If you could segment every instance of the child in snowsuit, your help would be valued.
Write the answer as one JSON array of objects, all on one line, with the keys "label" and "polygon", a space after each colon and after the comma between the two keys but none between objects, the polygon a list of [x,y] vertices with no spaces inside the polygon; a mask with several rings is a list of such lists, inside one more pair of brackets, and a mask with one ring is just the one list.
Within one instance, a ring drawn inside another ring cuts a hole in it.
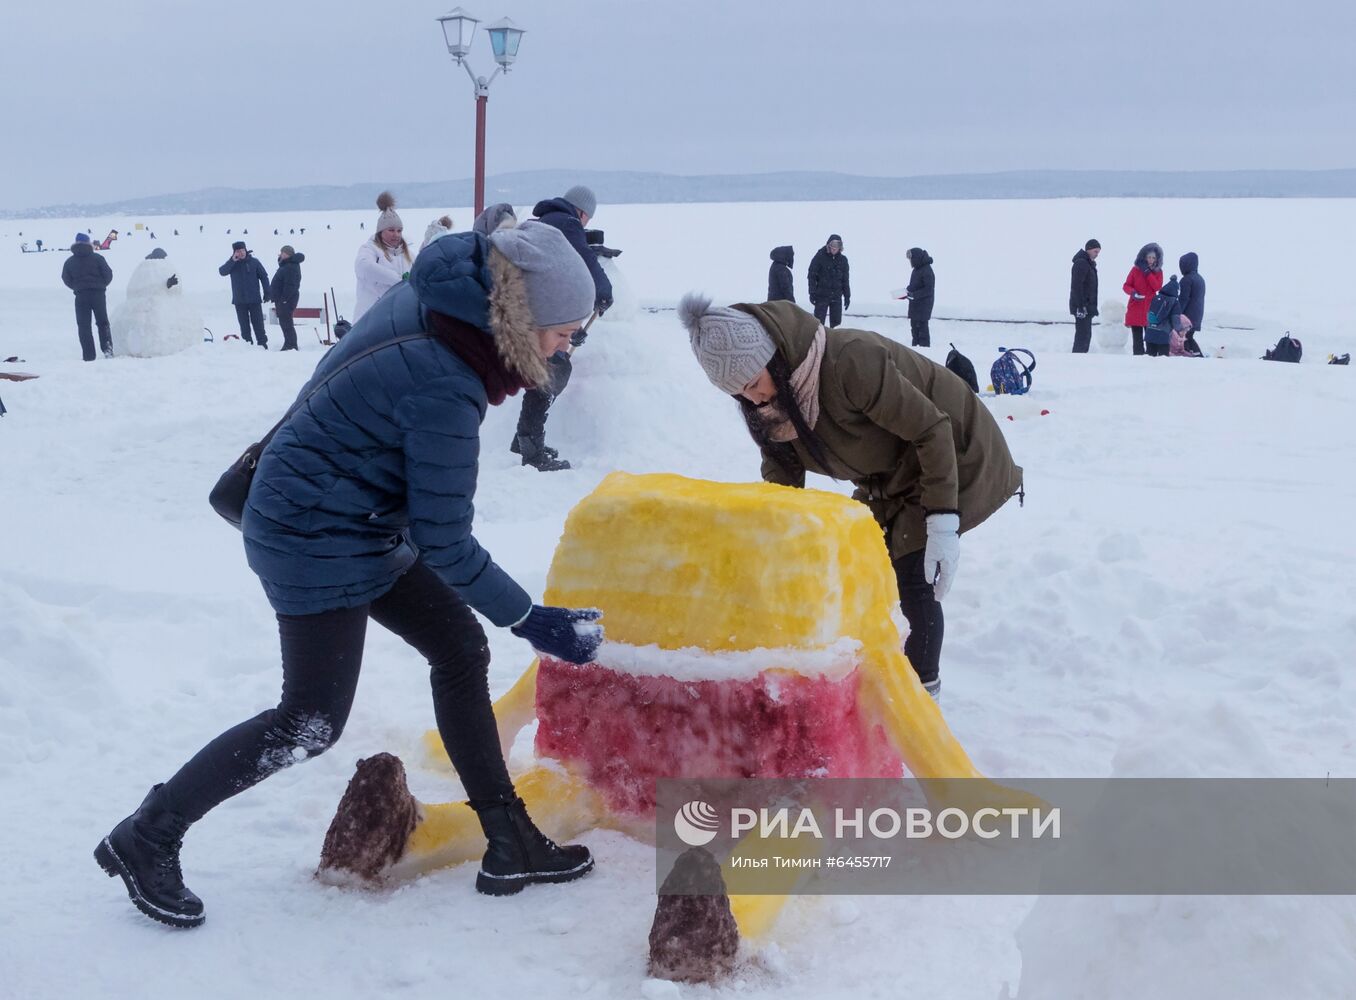
[{"label": "child in snowsuit", "polygon": [[1174,274],[1150,302],[1150,307],[1146,313],[1146,325],[1144,333],[1144,342],[1147,355],[1152,357],[1169,356],[1172,334],[1180,326],[1181,309],[1178,292],[1178,279]]}]

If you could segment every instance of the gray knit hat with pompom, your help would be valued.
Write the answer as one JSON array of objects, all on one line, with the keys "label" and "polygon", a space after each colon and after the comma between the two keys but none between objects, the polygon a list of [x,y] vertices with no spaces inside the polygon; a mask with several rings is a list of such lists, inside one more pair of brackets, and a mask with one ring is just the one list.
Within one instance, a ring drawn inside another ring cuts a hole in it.
[{"label": "gray knit hat with pompom", "polygon": [[693,352],[710,382],[727,395],[739,395],[748,383],[764,369],[775,353],[775,344],[761,324],[752,315],[727,307],[712,307],[710,297],[697,293],[687,293],[678,304],[678,317],[688,331]]}]

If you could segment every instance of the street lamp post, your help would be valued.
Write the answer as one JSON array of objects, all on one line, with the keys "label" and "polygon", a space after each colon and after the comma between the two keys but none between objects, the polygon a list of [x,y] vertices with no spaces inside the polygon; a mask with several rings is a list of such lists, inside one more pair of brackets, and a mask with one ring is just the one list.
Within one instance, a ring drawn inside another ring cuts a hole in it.
[{"label": "street lamp post", "polygon": [[485,31],[489,35],[493,56],[498,67],[488,79],[473,72],[467,60],[479,20],[459,7],[437,19],[442,28],[449,54],[465,69],[472,82],[476,99],[476,129],[474,206],[475,216],[479,215],[484,209],[486,111],[489,86],[501,72],[507,73],[516,59],[524,30],[517,27],[508,17],[486,27]]}]

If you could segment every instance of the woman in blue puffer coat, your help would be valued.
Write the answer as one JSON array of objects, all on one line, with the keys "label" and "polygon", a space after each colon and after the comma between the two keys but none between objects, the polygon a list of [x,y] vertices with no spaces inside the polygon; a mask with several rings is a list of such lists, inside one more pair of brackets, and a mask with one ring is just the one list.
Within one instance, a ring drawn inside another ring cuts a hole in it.
[{"label": "woman in blue puffer coat", "polygon": [[546,378],[546,358],[568,346],[570,336],[593,310],[595,292],[589,270],[559,231],[538,222],[491,234],[448,234],[430,244],[416,259],[409,282],[383,297],[323,360],[260,458],[241,523],[247,557],[277,615],[282,651],[282,702],[215,738],[100,842],[95,857],[109,875],[121,875],[136,906],[153,919],[182,928],[203,923],[203,904],[183,883],[178,854],[185,830],[213,807],[290,764],[318,755],[338,741],[354,698],[369,617],[404,639],[429,661],[437,727],[489,841],[476,888],[491,894],[510,894],[533,882],[574,880],[592,869],[586,846],[557,846],[536,829],[515,791],[500,750],[487,682],[489,655],[486,637],[471,608],[556,658],[588,663],[602,638],[598,611],[539,607],[480,547],[471,531],[481,422],[488,406]]}]

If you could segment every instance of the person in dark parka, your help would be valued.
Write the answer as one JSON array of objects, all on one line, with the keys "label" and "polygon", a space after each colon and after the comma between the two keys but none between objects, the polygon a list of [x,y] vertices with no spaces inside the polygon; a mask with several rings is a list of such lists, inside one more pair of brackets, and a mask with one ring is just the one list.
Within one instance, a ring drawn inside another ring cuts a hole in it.
[{"label": "person in dark parka", "polygon": [[1092,319],[1098,315],[1098,278],[1096,262],[1102,245],[1095,239],[1089,239],[1082,250],[1075,254],[1072,260],[1069,310],[1076,323],[1072,353],[1088,353],[1091,344]]},{"label": "person in dark parka", "polygon": [[930,347],[930,334],[929,323],[933,309],[935,286],[935,276],[932,268],[933,258],[920,248],[914,247],[907,252],[907,257],[913,268],[906,292],[909,303],[908,314],[911,328],[912,346]]},{"label": "person in dark parka", "polygon": [[781,246],[771,250],[770,257],[772,263],[769,270],[767,301],[786,301],[795,302],[793,273],[794,259],[794,249],[790,246]]},{"label": "person in dark parka", "polygon": [[269,291],[274,302],[284,339],[282,350],[298,350],[296,331],[293,321],[293,314],[298,305],[301,276],[300,264],[305,261],[305,254],[296,253],[292,246],[284,245],[279,252],[278,267],[271,281]]},{"label": "person in dark parka", "polygon": [[1196,252],[1189,252],[1182,255],[1179,260],[1179,268],[1182,275],[1179,285],[1179,299],[1182,313],[1191,321],[1192,327],[1186,333],[1184,347],[1187,354],[1194,356],[1201,356],[1202,352],[1195,338],[1196,333],[1202,328],[1205,302],[1206,282],[1199,272],[1199,260]]},{"label": "person in dark parka", "polygon": [[1173,331],[1179,329],[1178,319],[1182,314],[1177,276],[1173,274],[1155,295],[1155,300],[1161,295],[1167,302],[1167,307],[1163,316],[1148,311],[1144,336],[1145,353],[1151,357],[1166,357],[1170,355],[1171,335]]},{"label": "person in dark parka", "polygon": [[203,923],[203,902],[183,885],[178,853],[186,829],[222,802],[286,767],[325,752],[341,737],[356,691],[369,618],[398,635],[429,661],[438,730],[489,843],[475,884],[482,893],[504,896],[535,882],[566,882],[586,874],[594,863],[586,846],[558,846],[537,830],[516,792],[500,749],[488,686],[489,645],[472,609],[549,655],[573,663],[589,662],[603,638],[598,611],[540,607],[482,548],[472,533],[480,428],[488,406],[547,375],[546,361],[594,306],[594,289],[587,270],[558,231],[532,223],[491,235],[450,234],[432,243],[415,261],[410,280],[389,291],[324,358],[258,459],[241,523],[247,560],[275,611],[282,645],[282,702],[216,737],[124,820],[96,847],[95,859],[109,875],[121,875],[136,906],[155,920],[186,928]]},{"label": "person in dark parka", "polygon": [[848,259],[843,252],[843,240],[838,234],[831,234],[823,247],[818,250],[812,259],[808,272],[809,295],[816,319],[823,323],[827,319],[829,328],[836,328],[842,323],[842,312],[850,306],[850,268]]},{"label": "person in dark parka", "polygon": [[84,361],[94,361],[97,357],[90,320],[97,326],[100,347],[105,357],[113,357],[111,333],[106,304],[106,289],[112,280],[112,269],[101,254],[95,252],[88,234],[78,233],[71,247],[71,256],[63,263],[62,282],[74,292],[75,309],[78,335]]},{"label": "person in dark parka", "polygon": [[[243,241],[237,241],[232,244],[232,256],[219,269],[219,275],[230,277],[232,290],[232,302],[235,307],[241,338],[248,343],[256,343],[267,350],[267,337],[265,333],[262,304],[270,301],[269,276],[262,263],[253,257]],[[256,337],[251,337],[251,324]]]},{"label": "person in dark parka", "polygon": [[[515,437],[510,447],[512,453],[520,455],[522,464],[544,472],[570,469],[570,463],[559,458],[558,452],[545,444],[545,427],[551,405],[567,386],[572,373],[572,350],[583,344],[586,335],[582,329],[572,338],[570,350],[562,350],[550,359],[551,379],[525,393]],[[596,213],[597,203],[593,190],[577,184],[558,198],[544,200],[534,205],[533,216],[542,223],[558,229],[587,266],[595,285],[594,313],[601,317],[612,304],[613,289],[594,249],[588,243],[584,228]]]},{"label": "person in dark parka", "polygon": [[940,690],[939,667],[945,624],[941,604],[958,570],[961,534],[979,525],[1022,489],[1022,470],[1014,462],[995,418],[962,378],[922,354],[869,330],[828,330],[794,305],[782,302],[714,308],[705,296],[687,295],[677,309],[698,360],[711,383],[738,403],[752,437],[762,452],[762,478],[769,482],[803,489],[808,471],[854,482],[854,498],[868,505],[880,526],[896,573],[901,607],[910,627],[904,650],[922,685],[935,696]]}]

